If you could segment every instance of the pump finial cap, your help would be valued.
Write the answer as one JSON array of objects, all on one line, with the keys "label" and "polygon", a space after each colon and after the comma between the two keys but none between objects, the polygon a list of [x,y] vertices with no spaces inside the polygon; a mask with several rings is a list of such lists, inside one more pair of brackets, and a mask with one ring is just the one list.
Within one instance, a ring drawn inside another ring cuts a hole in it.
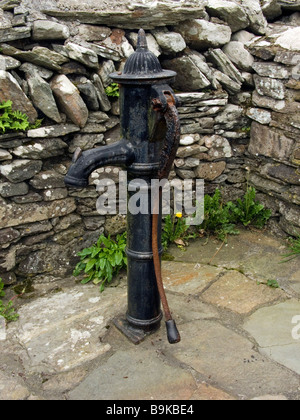
[{"label": "pump finial cap", "polygon": [[136,50],[127,60],[122,74],[116,73],[112,73],[110,76],[113,80],[122,84],[132,84],[132,82],[138,82],[138,84],[151,84],[158,80],[171,81],[176,75],[175,71],[168,70],[163,70],[159,61],[155,54],[149,50],[145,31],[140,28],[138,35],[137,46]]},{"label": "pump finial cap", "polygon": [[137,47],[137,51],[144,50],[148,50],[148,46],[147,41],[146,34],[144,30],[145,29],[140,29],[138,33]]}]

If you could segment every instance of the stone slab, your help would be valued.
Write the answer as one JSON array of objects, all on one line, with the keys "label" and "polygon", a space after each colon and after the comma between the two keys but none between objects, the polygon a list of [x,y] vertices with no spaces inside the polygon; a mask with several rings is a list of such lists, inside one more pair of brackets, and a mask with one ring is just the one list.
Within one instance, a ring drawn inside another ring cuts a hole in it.
[{"label": "stone slab", "polygon": [[21,382],[14,378],[6,375],[0,371],[0,400],[5,401],[22,400],[27,399],[30,395],[30,391]]},{"label": "stone slab", "polygon": [[249,153],[255,156],[261,155],[284,161],[288,160],[291,154],[294,143],[293,140],[284,135],[283,133],[277,132],[273,130],[269,130],[269,127],[260,124],[256,122],[253,122],[251,128],[251,138],[249,148]]},{"label": "stone slab", "polygon": [[284,401],[288,400],[285,396],[281,395],[265,395],[263,396],[257,397],[252,399],[252,400],[257,401]]},{"label": "stone slab", "polygon": [[229,401],[236,400],[236,398],[227,393],[222,390],[215,387],[209,385],[205,383],[201,383],[198,388],[195,392],[192,397],[192,400],[209,401]]},{"label": "stone slab", "polygon": [[203,18],[205,15],[204,6],[193,0],[181,2],[175,6],[172,1],[164,0],[157,2],[148,1],[141,3],[142,2],[123,1],[125,2],[100,0],[98,3],[92,0],[87,0],[81,3],[76,0],[59,1],[49,4],[47,0],[42,0],[42,4],[40,7],[47,15],[64,18],[78,19],[81,23],[96,24],[115,26],[119,28],[134,29],[139,29],[142,27],[145,29],[153,29],[156,27],[168,25],[174,25],[187,19],[196,18]]},{"label": "stone slab", "polygon": [[171,308],[172,315],[176,321],[180,330],[185,322],[191,322],[195,320],[206,319],[219,319],[220,315],[216,309],[210,305],[202,302],[199,297],[195,296],[191,294],[185,295],[181,295],[181,292],[170,292],[167,288],[166,292],[170,308]]},{"label": "stone slab", "polygon": [[0,214],[0,227],[8,227],[22,225],[27,223],[31,223],[39,221],[47,220],[51,218],[61,216],[65,216],[73,212],[76,208],[75,201],[71,197],[66,199],[47,203],[39,203],[38,205],[35,203],[21,205],[1,203]]},{"label": "stone slab", "polygon": [[240,235],[228,236],[228,243],[223,246],[221,242],[217,240],[204,238],[203,240],[191,241],[187,252],[183,251],[173,245],[169,251],[175,258],[176,261],[185,263],[190,262],[202,264],[208,264],[229,269],[236,269],[252,279],[265,283],[269,280],[277,280],[280,286],[285,290],[292,293],[299,293],[300,287],[300,271],[299,259],[292,260],[288,263],[282,263],[283,257],[288,251],[287,242],[277,238],[274,235],[264,232],[239,228]]},{"label": "stone slab", "polygon": [[216,280],[222,270],[219,268],[198,264],[193,264],[174,262],[162,262],[162,269],[165,287],[169,290],[174,291],[179,291],[186,295],[190,294],[195,296],[197,295],[212,282]]},{"label": "stone slab", "polygon": [[19,39],[30,38],[31,32],[30,28],[28,27],[18,27],[16,28],[12,28],[0,29],[0,42],[9,42],[19,40]]},{"label": "stone slab", "polygon": [[214,321],[205,321],[201,320],[185,324],[181,334],[182,341],[171,349],[165,349],[164,352],[170,354],[182,363],[186,364],[196,371],[200,373],[202,378],[217,383],[220,388],[232,395],[238,395],[244,399],[250,399],[262,395],[262,388],[264,393],[273,395],[282,394],[286,396],[292,393],[298,393],[299,381],[296,375],[282,367],[276,365],[253,349],[253,343],[242,336],[223,326]]},{"label": "stone slab", "polygon": [[118,351],[104,363],[95,370],[77,387],[73,391],[69,393],[69,400],[181,400],[187,400],[192,396],[197,387],[194,379],[192,373],[177,366],[172,366],[164,361],[156,354],[151,351],[139,348],[126,351]]},{"label": "stone slab", "polygon": [[272,348],[260,348],[261,353],[276,361],[280,364],[290,369],[295,372],[299,375],[300,373],[300,364],[299,360],[300,346],[300,341],[299,343],[282,346],[272,346]]},{"label": "stone slab", "polygon": [[[49,373],[66,371],[92,360],[110,350],[110,345],[102,343],[100,338],[106,335],[108,323],[114,316],[116,312],[116,304],[119,309],[125,311],[126,297],[126,288],[122,286],[117,288],[109,288],[100,296],[99,288],[93,285],[78,285],[71,288],[66,287],[60,291],[37,299],[26,305],[22,306],[18,312],[20,316],[18,321],[9,325],[7,332],[7,339],[12,342],[18,342],[22,348],[19,355],[25,368],[33,372],[40,372]],[[31,317],[34,312],[35,316]]]},{"label": "stone slab", "polygon": [[280,6],[284,9],[292,11],[300,11],[300,4],[299,0],[279,0],[278,2]]},{"label": "stone slab", "polygon": [[28,116],[28,121],[33,125],[36,121],[38,116],[37,112],[28,98],[24,93],[21,88],[16,79],[8,72],[0,70],[0,103],[8,101],[12,101],[12,107],[13,111],[20,111]]},{"label": "stone slab", "polygon": [[299,357],[300,351],[300,300],[293,299],[274,306],[263,308],[257,311],[245,322],[244,327],[246,331],[252,335],[260,347],[261,352],[279,363],[300,374],[300,361]]},{"label": "stone slab", "polygon": [[206,290],[202,296],[205,301],[211,304],[224,308],[229,309],[240,314],[244,314],[248,313],[259,306],[268,304],[273,302],[284,296],[284,292],[279,289],[273,289],[263,284],[259,284],[236,271],[229,271]]}]

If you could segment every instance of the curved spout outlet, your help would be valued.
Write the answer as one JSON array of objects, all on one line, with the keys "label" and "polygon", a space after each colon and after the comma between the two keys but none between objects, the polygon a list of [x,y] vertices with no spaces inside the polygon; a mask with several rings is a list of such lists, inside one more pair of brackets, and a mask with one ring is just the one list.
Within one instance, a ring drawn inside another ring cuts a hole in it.
[{"label": "curved spout outlet", "polygon": [[135,154],[132,145],[124,139],[109,146],[100,147],[90,150],[82,152],[79,150],[75,153],[72,164],[65,178],[65,184],[70,187],[81,188],[88,186],[88,180],[91,173],[98,168],[109,165],[128,166],[134,162],[135,158]]}]

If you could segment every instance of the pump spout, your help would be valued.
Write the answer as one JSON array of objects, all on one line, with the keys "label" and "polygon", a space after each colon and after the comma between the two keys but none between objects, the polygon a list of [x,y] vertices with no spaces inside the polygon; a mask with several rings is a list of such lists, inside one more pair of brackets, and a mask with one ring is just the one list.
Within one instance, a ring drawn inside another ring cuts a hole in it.
[{"label": "pump spout", "polygon": [[70,187],[81,188],[88,186],[88,180],[91,173],[98,168],[109,165],[125,166],[129,166],[135,161],[135,154],[132,146],[127,140],[122,140],[111,145],[97,148],[83,152],[79,149],[74,153],[73,162],[65,178],[65,184]]}]

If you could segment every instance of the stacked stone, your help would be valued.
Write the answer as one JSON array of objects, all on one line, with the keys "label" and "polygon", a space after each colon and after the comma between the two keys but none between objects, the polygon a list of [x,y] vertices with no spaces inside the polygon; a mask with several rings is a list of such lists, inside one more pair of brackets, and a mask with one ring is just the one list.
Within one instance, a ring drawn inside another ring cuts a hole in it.
[{"label": "stacked stone", "polygon": [[190,178],[198,178],[203,179],[209,183],[219,184],[227,181],[231,184],[240,184],[245,181],[245,177],[242,173],[241,167],[244,161],[240,159],[245,149],[245,145],[248,141],[249,118],[245,114],[245,108],[238,105],[230,104],[228,93],[222,91],[210,93],[178,93],[178,98],[181,103],[179,110],[182,126],[182,135],[175,165],[176,175],[183,179]]},{"label": "stacked stone", "polygon": [[268,23],[258,2],[243,2],[207,0],[205,7],[206,15],[202,18],[185,21],[174,27],[174,31],[182,36],[186,46],[181,53],[161,59],[163,67],[178,72],[174,88],[181,92],[190,92],[177,95],[181,102],[180,113],[182,125],[182,133],[181,146],[175,164],[175,174],[181,178],[201,178],[205,180],[207,192],[212,191],[221,184],[230,190],[229,194],[239,195],[236,191],[246,182],[243,156],[249,139],[250,121],[245,112],[251,99],[251,90],[253,86],[253,68],[254,58],[244,44],[250,40],[257,34],[265,34]]},{"label": "stacked stone", "polygon": [[[83,191],[69,190],[65,187],[64,178],[71,161],[71,155],[79,146],[84,150],[106,144],[105,135],[119,123],[117,102],[109,100],[104,89],[111,83],[108,76],[134,49],[125,38],[123,30],[112,30],[108,27],[83,25],[77,27],[76,36],[72,37],[72,25],[46,19],[45,15],[39,13],[37,21],[25,8],[15,2],[1,2],[0,15],[1,24],[0,35],[1,46],[0,67],[0,102],[12,100],[14,109],[26,114],[31,124],[35,123],[39,117],[43,118],[43,127],[29,130],[26,134],[12,133],[0,135],[0,199],[1,203],[0,212],[0,277],[11,284],[17,277],[24,278],[46,275],[62,276],[71,273],[74,267],[77,252],[95,242],[104,230],[105,217],[99,215],[96,209],[97,194],[94,185]],[[87,41],[105,41],[100,45],[94,44],[95,50],[88,48]]]},{"label": "stacked stone", "polygon": [[[117,140],[119,135],[119,118],[118,101],[107,98],[105,88],[111,84],[109,73],[122,70],[125,62],[136,46],[138,28],[145,27],[150,50],[161,60],[162,67],[175,70],[178,74],[174,87],[181,103],[179,109],[182,125],[182,138],[172,177],[205,179],[208,192],[220,185],[230,196],[241,195],[246,184],[246,167],[250,168],[250,180],[265,196],[276,196],[274,214],[281,217],[281,227],[292,234],[299,225],[299,178],[299,123],[297,119],[299,46],[289,54],[285,31],[299,26],[298,13],[283,18],[279,31],[283,36],[270,38],[281,43],[275,47],[263,36],[273,28],[267,23],[282,16],[283,11],[300,12],[300,1],[255,0],[159,1],[144,1],[137,4],[130,2],[86,1],[82,4],[76,0],[55,1],[51,0],[0,0],[0,103],[11,99],[14,109],[26,113],[31,124],[42,118],[42,128],[32,129],[25,134],[16,133],[0,134],[0,275],[7,283],[32,277],[69,275],[74,268],[77,251],[93,244],[104,229],[112,235],[125,229],[124,217],[106,218],[98,214],[96,207],[98,194],[95,187],[101,177],[111,177],[118,183],[117,168],[102,169],[92,174],[89,187],[81,191],[66,189],[63,180],[76,148],[91,149]],[[254,119],[249,152],[250,126]],[[299,37],[298,32],[295,37],[295,45]]]},{"label": "stacked stone", "polygon": [[266,199],[266,201],[280,217],[279,227],[289,234],[295,236],[300,234],[300,214],[299,210],[300,200],[300,106],[300,40],[299,14],[294,14],[290,19],[290,25],[288,29],[285,25],[274,25],[268,39],[258,39],[249,44],[249,49],[261,60],[254,62],[255,77],[254,75],[255,89],[252,100],[254,106],[249,108],[247,114],[253,121],[251,131],[251,138],[248,151],[250,158],[247,164],[251,170],[250,181],[257,189],[273,199]]}]

